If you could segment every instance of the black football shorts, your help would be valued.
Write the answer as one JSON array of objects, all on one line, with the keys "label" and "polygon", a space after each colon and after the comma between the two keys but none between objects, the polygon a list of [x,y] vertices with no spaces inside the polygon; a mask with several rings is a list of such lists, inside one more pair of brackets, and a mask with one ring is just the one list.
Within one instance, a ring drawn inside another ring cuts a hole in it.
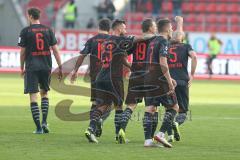
[{"label": "black football shorts", "polygon": [[109,106],[113,104],[115,105],[113,106],[121,106],[123,105],[124,97],[124,87],[123,80],[114,80],[110,81],[97,81],[96,84],[96,101],[98,106],[102,106],[104,105]]},{"label": "black football shorts", "polygon": [[39,70],[37,71],[26,71],[24,77],[24,94],[32,93],[36,93],[39,92],[39,86],[40,88],[40,89],[46,91],[46,92],[50,90],[50,86],[51,76],[51,71],[47,70]]},{"label": "black football shorts", "polygon": [[127,96],[125,102],[125,104],[134,104],[141,103],[143,99],[145,96],[144,80],[144,76],[140,74],[131,74],[129,81],[128,87],[128,91]]}]

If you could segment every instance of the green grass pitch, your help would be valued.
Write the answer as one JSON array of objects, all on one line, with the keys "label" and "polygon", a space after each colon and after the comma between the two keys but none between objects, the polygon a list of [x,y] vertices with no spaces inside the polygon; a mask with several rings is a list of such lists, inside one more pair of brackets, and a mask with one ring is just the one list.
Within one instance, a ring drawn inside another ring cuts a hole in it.
[{"label": "green grass pitch", "polygon": [[[60,94],[53,91],[50,92],[50,103],[51,107],[48,121],[50,124],[51,134],[37,135],[32,134],[34,127],[30,112],[28,96],[23,94],[23,80],[19,75],[5,74],[0,74],[0,160],[62,160],[90,160],[94,159],[99,160],[137,160],[146,159],[151,160],[155,159],[172,160],[231,160],[240,159],[240,97],[240,82],[214,81],[194,81],[190,91],[191,99],[190,101],[192,114],[192,121],[188,120],[181,128],[182,136],[182,142],[173,142],[174,148],[170,149],[164,148],[143,148],[143,133],[142,122],[136,118],[129,123],[127,130],[127,137],[132,141],[128,144],[123,145],[115,144],[114,136],[113,113],[104,124],[104,130],[99,144],[89,144],[83,134],[89,122],[69,122],[63,121],[57,118],[54,111],[56,103],[67,98],[74,100],[74,105],[71,109],[72,113],[77,113],[87,111],[90,105],[89,98]],[[142,103],[134,113],[142,113],[144,109]]]}]

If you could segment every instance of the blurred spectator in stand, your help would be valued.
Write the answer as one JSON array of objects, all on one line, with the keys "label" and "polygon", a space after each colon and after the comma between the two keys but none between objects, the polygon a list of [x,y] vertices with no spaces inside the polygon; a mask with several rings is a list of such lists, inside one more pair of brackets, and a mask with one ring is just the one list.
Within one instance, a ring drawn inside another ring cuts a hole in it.
[{"label": "blurred spectator in stand", "polygon": [[173,14],[174,18],[176,16],[181,16],[182,14],[182,1],[184,0],[172,0],[173,6]]},{"label": "blurred spectator in stand", "polygon": [[105,4],[106,8],[107,18],[110,18],[108,19],[113,20],[114,18],[114,14],[116,10],[116,9],[112,1],[113,0],[105,0]]},{"label": "blurred spectator in stand", "polygon": [[47,7],[46,6],[45,11],[48,17],[48,19],[50,22],[51,27],[55,28],[55,17],[54,13],[55,15],[54,10],[54,0],[51,0],[51,1]]},{"label": "blurred spectator in stand", "polygon": [[138,0],[130,0],[130,8],[131,12],[136,12],[137,10],[137,8]]},{"label": "blurred spectator in stand", "polygon": [[106,1],[102,0],[101,1],[98,5],[96,9],[97,9],[98,15],[98,19],[103,19],[101,18],[106,17],[106,7],[105,2]]},{"label": "blurred spectator in stand", "polygon": [[70,0],[69,3],[68,2],[64,10],[64,22],[65,28],[75,28],[75,23],[77,19],[78,14],[77,11],[77,7],[74,0]]},{"label": "blurred spectator in stand", "polygon": [[112,20],[114,19],[114,14],[116,10],[114,5],[112,1],[113,0],[104,0],[106,1],[101,1],[98,6],[97,9],[98,15],[98,19],[106,18],[110,18],[108,19]]},{"label": "blurred spectator in stand", "polygon": [[96,24],[94,19],[92,18],[90,18],[87,24],[86,28],[88,29],[92,29],[96,28]]},{"label": "blurred spectator in stand", "polygon": [[218,54],[220,54],[221,51],[222,41],[217,38],[214,33],[211,36],[209,41],[208,42],[209,55],[207,60],[208,72],[210,79],[213,73],[212,70],[212,61],[216,58]]},{"label": "blurred spectator in stand", "polygon": [[152,12],[154,16],[156,16],[160,14],[161,12],[162,4],[163,0],[152,0],[153,8],[153,12]]}]

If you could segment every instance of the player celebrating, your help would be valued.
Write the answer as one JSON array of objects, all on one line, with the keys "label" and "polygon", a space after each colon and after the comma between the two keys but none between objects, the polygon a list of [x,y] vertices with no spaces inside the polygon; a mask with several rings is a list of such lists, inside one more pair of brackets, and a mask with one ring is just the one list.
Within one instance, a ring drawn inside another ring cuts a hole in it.
[{"label": "player celebrating", "polygon": [[124,93],[123,74],[122,76],[123,68],[123,64],[130,68],[130,66],[127,62],[127,57],[126,52],[132,47],[132,43],[134,38],[130,37],[125,37],[126,32],[126,28],[125,21],[119,20],[118,19],[113,22],[112,27],[113,31],[113,35],[108,38],[102,45],[102,54],[101,56],[102,68],[97,77],[96,82],[97,94],[96,92],[97,102],[97,107],[94,108],[92,115],[92,119],[90,119],[90,123],[89,127],[85,133],[86,136],[89,142],[98,143],[98,141],[95,136],[98,121],[105,112],[111,107],[113,102],[116,110],[114,120],[115,126],[116,140],[122,141],[118,139],[118,134],[120,130],[121,121],[121,116],[123,111],[122,108]]},{"label": "player celebrating", "polygon": [[[130,119],[132,112],[135,108],[137,103],[142,101],[143,96],[144,97],[148,87],[139,87],[144,85],[144,78],[147,74],[146,69],[144,65],[146,64],[146,54],[147,48],[150,42],[155,38],[154,34],[156,33],[156,23],[151,19],[145,19],[147,20],[143,21],[142,26],[143,32],[145,37],[153,37],[148,40],[141,42],[140,42],[135,46],[137,46],[136,50],[133,55],[133,63],[131,68],[132,72],[131,77],[130,75],[128,94],[126,100],[126,104],[130,104],[128,106],[123,113],[122,122],[122,127],[123,131],[119,132],[123,135],[125,135],[124,132],[129,119]],[[157,105],[154,109],[150,107],[149,109],[147,106],[146,110],[145,117],[149,117],[148,116],[150,113],[152,118],[152,123],[151,128],[152,126],[151,139],[152,139],[156,130],[158,123],[158,114]],[[148,126],[147,128],[148,123],[147,120],[148,118],[144,118],[143,123],[143,127],[145,131],[145,138],[146,140],[144,144],[145,147],[158,147],[149,137]],[[178,16],[175,19],[177,23],[177,31],[182,31],[182,18]]]},{"label": "player celebrating", "polygon": [[148,48],[148,64],[149,62],[148,69],[149,73],[145,79],[145,87],[149,85],[149,89],[146,93],[146,99],[145,104],[147,108],[143,119],[144,121],[145,143],[146,144],[152,143],[152,126],[153,116],[156,111],[156,106],[162,105],[165,106],[166,110],[163,121],[162,125],[159,132],[153,138],[158,142],[162,143],[166,147],[173,147],[165,138],[165,133],[172,124],[176,114],[178,110],[178,106],[174,90],[175,85],[176,81],[172,80],[170,75],[167,63],[168,49],[168,39],[170,39],[172,35],[172,26],[170,20],[166,19],[160,19],[157,23],[158,32],[159,34],[150,44]]},{"label": "player celebrating", "polygon": [[[99,22],[99,27],[98,25],[99,31],[98,29],[98,34],[91,38],[87,41],[84,48],[80,53],[80,55],[76,63],[73,73],[71,77],[71,81],[74,82],[76,79],[78,70],[82,63],[85,57],[89,54],[90,54],[90,69],[91,87],[91,98],[92,104],[90,112],[90,119],[92,119],[92,114],[93,110],[96,106],[96,83],[95,83],[97,75],[101,69],[102,66],[101,61],[101,47],[103,42],[110,37],[109,33],[111,26],[110,28],[110,23],[111,23],[109,19],[101,19]],[[101,126],[101,122],[99,120],[96,131],[96,136],[99,137],[101,136],[102,130]]]},{"label": "player celebrating", "polygon": [[[170,45],[169,50],[169,55],[168,62],[170,73],[173,79],[176,80],[177,84],[175,91],[177,98],[179,106],[179,112],[174,123],[173,124],[174,136],[172,134],[171,129],[169,133],[168,132],[169,137],[168,141],[170,142],[174,141],[173,136],[177,142],[178,141],[180,140],[180,133],[178,127],[179,125],[183,124],[186,119],[189,103],[189,88],[193,79],[197,64],[197,59],[196,52],[192,49],[191,45],[183,43],[184,36],[184,32],[180,31],[177,31],[173,33],[173,38]],[[189,56],[191,59],[191,71],[189,76],[188,72],[188,60]]]},{"label": "player celebrating", "polygon": [[[22,30],[20,34],[18,46],[22,47],[21,48],[20,54],[21,74],[24,75],[24,93],[30,95],[30,103],[32,115],[34,121],[36,126],[36,131],[33,133],[40,134],[45,133],[49,133],[47,122],[48,110],[49,106],[48,91],[50,90],[49,86],[50,82],[52,65],[51,53],[50,49],[52,49],[56,60],[59,67],[59,78],[62,78],[61,62],[57,45],[57,41],[53,32],[50,28],[40,24],[40,11],[36,8],[29,8],[27,14],[30,25]],[[39,84],[40,86],[41,103],[42,117],[42,123],[40,123],[40,112],[38,107],[37,98],[37,94],[39,91]]]},{"label": "player celebrating", "polygon": [[[144,76],[146,73],[147,49],[149,44],[155,37],[156,32],[157,28],[156,29],[156,24],[152,19],[148,18],[149,19],[145,19],[142,23],[142,28],[143,36],[146,40],[139,42],[135,44],[132,50],[133,58],[131,69],[131,74],[129,80],[128,88],[128,92],[125,103],[127,106],[122,115],[121,124],[121,129],[119,134],[126,142],[125,132],[128,122],[131,117],[133,111],[136,107],[138,103],[141,103],[144,96],[145,96],[144,87]],[[158,120],[154,121],[153,121],[155,128],[156,128]],[[157,111],[155,115],[154,116],[156,120],[158,118]],[[146,146],[155,145],[153,144],[147,144]]]}]

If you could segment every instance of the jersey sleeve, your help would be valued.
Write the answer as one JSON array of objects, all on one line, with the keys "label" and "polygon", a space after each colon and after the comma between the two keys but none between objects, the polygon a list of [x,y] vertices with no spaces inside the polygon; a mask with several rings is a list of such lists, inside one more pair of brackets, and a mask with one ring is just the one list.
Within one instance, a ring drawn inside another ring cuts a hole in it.
[{"label": "jersey sleeve", "polygon": [[20,34],[19,37],[18,42],[18,46],[23,47],[25,48],[27,43],[26,40],[27,42],[26,35],[26,29],[23,29]]},{"label": "jersey sleeve", "polygon": [[159,41],[160,44],[159,53],[158,52],[159,56],[166,57],[167,57],[168,53],[168,47],[169,49],[168,45],[168,41],[164,39],[164,41],[163,39],[160,43]]},{"label": "jersey sleeve", "polygon": [[55,35],[51,29],[49,30],[50,34],[50,46],[53,46],[57,44],[57,41]]},{"label": "jersey sleeve", "polygon": [[90,54],[91,52],[91,40],[92,39],[88,40],[85,44],[84,48],[80,51],[81,54],[86,55]]}]

